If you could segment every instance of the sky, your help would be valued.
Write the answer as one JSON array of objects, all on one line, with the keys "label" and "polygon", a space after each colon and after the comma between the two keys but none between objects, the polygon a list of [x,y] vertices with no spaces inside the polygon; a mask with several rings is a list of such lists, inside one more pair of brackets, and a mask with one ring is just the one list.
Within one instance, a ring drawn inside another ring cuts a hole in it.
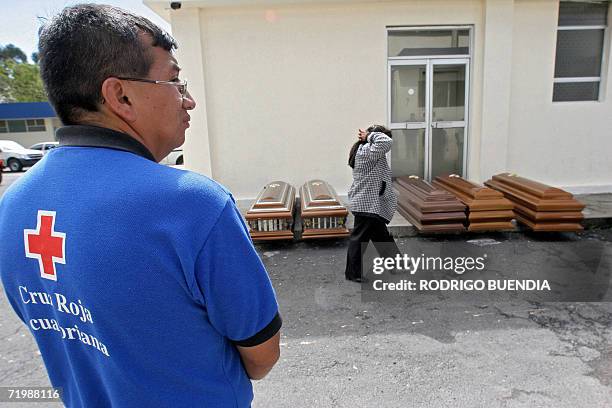
[{"label": "sky", "polygon": [[81,3],[98,3],[115,5],[148,18],[170,33],[170,25],[146,6],[144,5],[142,0],[16,0],[0,0],[0,45],[13,44],[22,49],[31,63],[31,54],[37,50],[38,30],[41,25],[40,18],[49,18],[66,6]]}]

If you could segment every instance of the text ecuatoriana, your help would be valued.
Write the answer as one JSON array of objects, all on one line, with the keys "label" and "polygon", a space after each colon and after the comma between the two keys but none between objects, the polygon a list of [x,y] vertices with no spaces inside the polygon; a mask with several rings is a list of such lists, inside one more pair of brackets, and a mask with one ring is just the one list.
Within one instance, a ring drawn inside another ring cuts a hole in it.
[{"label": "text ecuatoriana", "polygon": [[[21,300],[24,304],[33,305],[39,304],[51,306],[59,312],[77,317],[81,322],[93,324],[93,319],[91,311],[83,305],[79,298],[76,302],[68,300],[64,295],[57,293],[51,293],[30,291],[24,286],[19,286],[19,291]],[[98,350],[103,354],[108,357],[110,356],[107,347],[94,336],[80,330],[76,324],[71,327],[62,327],[56,319],[42,317],[44,318],[30,318],[28,324],[33,331],[46,330],[54,330],[61,334],[62,339],[71,340],[79,340],[84,344],[92,347]]]}]

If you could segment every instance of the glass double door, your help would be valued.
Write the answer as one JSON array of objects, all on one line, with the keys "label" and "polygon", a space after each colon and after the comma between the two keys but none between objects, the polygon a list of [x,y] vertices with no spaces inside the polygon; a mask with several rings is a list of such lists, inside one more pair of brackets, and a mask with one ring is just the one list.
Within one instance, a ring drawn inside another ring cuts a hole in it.
[{"label": "glass double door", "polygon": [[394,177],[409,175],[416,175],[427,180],[431,180],[441,174],[458,174],[464,177],[466,162],[466,141],[468,112],[469,70],[469,59],[418,59],[420,60],[389,61],[389,121],[394,141],[391,156],[391,165]]}]

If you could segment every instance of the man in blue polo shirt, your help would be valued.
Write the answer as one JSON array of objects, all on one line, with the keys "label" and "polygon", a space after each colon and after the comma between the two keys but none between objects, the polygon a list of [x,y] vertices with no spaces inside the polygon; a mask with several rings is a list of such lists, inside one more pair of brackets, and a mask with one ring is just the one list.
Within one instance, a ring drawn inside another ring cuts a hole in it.
[{"label": "man in blue polo shirt", "polygon": [[50,100],[65,126],[56,133],[61,145],[15,182],[0,201],[0,233],[5,239],[0,249],[0,276],[10,304],[32,333],[40,349],[52,384],[63,389],[64,403],[70,407],[95,406],[148,407],[249,407],[253,397],[250,379],[262,379],[278,360],[281,319],[271,282],[249,238],[247,230],[229,191],[204,176],[159,165],[159,161],[182,143],[195,102],[179,77],[179,68],[172,53],[176,42],[150,21],[117,8],[100,5],[78,5],[64,9],[41,30],[39,50],[41,73]]}]

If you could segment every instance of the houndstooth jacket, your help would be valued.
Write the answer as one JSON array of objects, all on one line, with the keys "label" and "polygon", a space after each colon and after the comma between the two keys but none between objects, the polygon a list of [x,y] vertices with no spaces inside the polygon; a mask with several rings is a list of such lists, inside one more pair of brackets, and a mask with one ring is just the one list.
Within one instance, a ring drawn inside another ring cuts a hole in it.
[{"label": "houndstooth jacket", "polygon": [[373,132],[368,135],[367,142],[360,146],[355,157],[355,166],[353,170],[353,182],[348,193],[350,210],[354,213],[361,212],[377,214],[389,222],[392,218],[397,206],[397,198],[392,185],[391,172],[385,154],[390,151],[392,146],[392,139],[383,133]]}]

